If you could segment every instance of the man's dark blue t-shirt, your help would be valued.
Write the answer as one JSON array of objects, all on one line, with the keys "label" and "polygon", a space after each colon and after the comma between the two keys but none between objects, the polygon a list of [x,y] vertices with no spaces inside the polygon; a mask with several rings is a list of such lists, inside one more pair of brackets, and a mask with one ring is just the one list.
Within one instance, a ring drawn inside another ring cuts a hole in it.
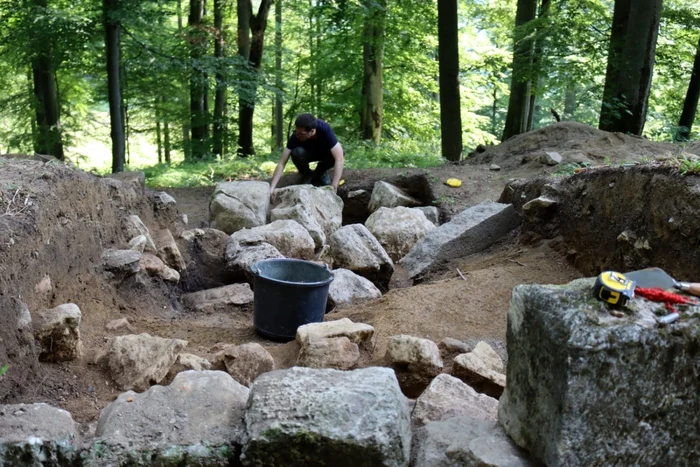
[{"label": "man's dark blue t-shirt", "polygon": [[287,148],[292,150],[297,147],[301,147],[311,154],[314,160],[321,160],[327,157],[332,157],[330,151],[338,142],[338,141],[330,125],[323,120],[317,119],[317,125],[315,137],[302,142],[297,139],[295,132],[290,136],[287,143]]}]

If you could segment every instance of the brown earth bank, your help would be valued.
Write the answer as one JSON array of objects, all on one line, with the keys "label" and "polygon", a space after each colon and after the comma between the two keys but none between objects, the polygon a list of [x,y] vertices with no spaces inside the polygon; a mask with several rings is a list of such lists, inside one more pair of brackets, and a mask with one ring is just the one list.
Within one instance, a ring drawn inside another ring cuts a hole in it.
[{"label": "brown earth bank", "polygon": [[[447,336],[472,344],[485,339],[505,358],[506,315],[512,287],[524,283],[562,284],[610,265],[631,268],[661,263],[668,268],[685,263],[692,239],[700,238],[692,213],[697,212],[698,177],[681,177],[673,167],[673,157],[694,150],[601,131],[575,123],[562,123],[520,136],[484,150],[465,161],[431,169],[395,169],[347,170],[339,194],[347,201],[350,191],[365,190],[360,202],[346,202],[344,223],[361,222],[367,217],[366,203],[375,181],[384,180],[396,184],[426,203],[438,206],[443,222],[462,210],[487,199],[511,202],[521,211],[525,202],[547,193],[557,198],[559,205],[555,212],[533,217],[524,216],[523,226],[482,253],[455,259],[421,283],[410,287],[398,267],[391,290],[379,300],[338,310],[326,319],[348,318],[373,325],[379,338],[373,354],[363,365],[380,364],[390,335],[407,334],[439,341]],[[100,256],[106,248],[127,248],[121,222],[125,215],[138,214],[149,227],[175,229],[178,213],[159,209],[152,193],[133,182],[99,178],[52,162],[0,158],[0,365],[10,363],[10,369],[0,380],[0,404],[44,402],[67,409],[78,423],[95,422],[101,409],[120,393],[105,370],[94,362],[112,335],[146,332],[156,336],[188,340],[187,352],[210,358],[215,343],[260,342],[270,351],[280,369],[295,364],[296,343],[276,344],[255,334],[250,305],[231,312],[194,313],[184,311],[179,301],[183,286],[167,285],[154,279],[117,281],[103,275]],[[67,303],[76,303],[82,311],[81,336],[84,348],[80,359],[64,364],[39,363],[32,334],[15,328],[22,302],[33,312]],[[177,210],[188,215],[190,228],[208,225],[208,206],[213,187],[166,189],[177,201]],[[627,227],[648,240],[651,250],[621,244],[616,240]],[[104,329],[109,320],[127,317],[132,329],[110,332]],[[564,160],[557,166],[544,165],[539,159],[545,151],[558,152]],[[460,178],[461,188],[449,188],[444,182],[449,178]],[[678,229],[665,228],[671,209]],[[693,267],[676,267],[677,272],[691,274]],[[622,165],[657,162],[653,165],[618,168]],[[282,185],[295,182],[293,174],[284,177]],[[590,203],[580,201],[586,186]],[[572,177],[573,167],[589,167]],[[603,213],[619,221],[604,221]],[[610,184],[627,188],[619,193]],[[595,250],[600,241],[605,251]]]}]

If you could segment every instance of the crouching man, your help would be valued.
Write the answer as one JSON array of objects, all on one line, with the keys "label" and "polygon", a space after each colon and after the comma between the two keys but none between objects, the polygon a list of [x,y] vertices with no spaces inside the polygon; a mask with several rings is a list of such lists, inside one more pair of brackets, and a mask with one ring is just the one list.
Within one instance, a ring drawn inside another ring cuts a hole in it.
[{"label": "crouching man", "polygon": [[[301,183],[317,186],[331,185],[336,192],[342,175],[344,160],[343,150],[329,124],[322,120],[316,118],[311,114],[300,114],[295,121],[295,131],[289,138],[280,160],[274,172],[270,185],[270,194],[275,190],[290,156],[301,176]],[[310,170],[309,163],[315,161],[319,162],[314,170]],[[334,167],[332,180],[327,171]]]}]

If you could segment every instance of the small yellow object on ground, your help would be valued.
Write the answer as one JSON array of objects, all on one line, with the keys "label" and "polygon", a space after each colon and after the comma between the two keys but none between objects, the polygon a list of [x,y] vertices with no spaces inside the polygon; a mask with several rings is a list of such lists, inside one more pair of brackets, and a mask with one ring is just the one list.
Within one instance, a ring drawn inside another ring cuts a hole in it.
[{"label": "small yellow object on ground", "polygon": [[448,186],[456,188],[461,186],[462,182],[461,180],[455,178],[451,178],[447,180],[446,183]]},{"label": "small yellow object on ground", "polygon": [[342,186],[345,182],[344,178],[343,180],[342,178],[339,182],[339,186]]}]

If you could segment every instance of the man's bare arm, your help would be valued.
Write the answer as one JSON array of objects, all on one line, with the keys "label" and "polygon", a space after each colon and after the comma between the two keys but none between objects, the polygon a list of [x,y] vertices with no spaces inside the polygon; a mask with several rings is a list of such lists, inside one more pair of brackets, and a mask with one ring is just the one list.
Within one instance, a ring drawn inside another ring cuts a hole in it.
[{"label": "man's bare arm", "polygon": [[272,194],[278,183],[281,177],[288,160],[291,153],[291,150],[285,147],[282,153],[282,155],[275,169],[272,179],[270,183],[270,193]]},{"label": "man's bare arm", "polygon": [[343,171],[344,163],[344,158],[343,149],[340,143],[338,143],[331,149],[331,153],[335,161],[334,172],[332,183],[332,186],[335,191],[337,191],[339,183],[341,179]]}]

